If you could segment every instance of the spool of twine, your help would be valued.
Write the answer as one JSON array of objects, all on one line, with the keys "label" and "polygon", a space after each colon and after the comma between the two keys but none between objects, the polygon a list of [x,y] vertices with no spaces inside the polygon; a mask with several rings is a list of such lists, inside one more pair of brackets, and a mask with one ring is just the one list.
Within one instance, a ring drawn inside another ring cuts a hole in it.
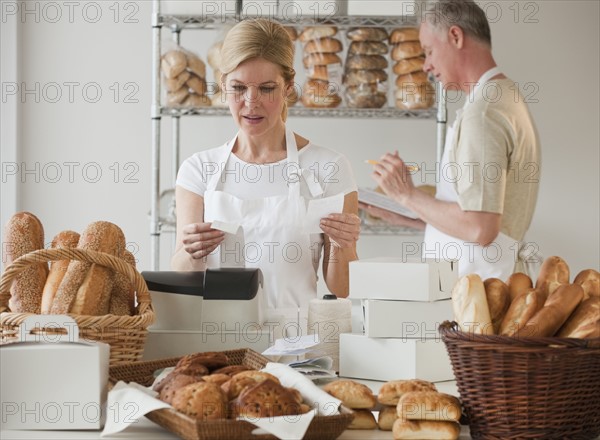
[{"label": "spool of twine", "polygon": [[336,372],[339,371],[339,337],[340,333],[350,333],[352,329],[351,316],[351,300],[344,298],[338,298],[334,295],[326,295],[321,299],[314,299],[310,301],[308,315],[308,334],[318,334],[319,338],[319,344],[315,346],[310,355],[314,357],[321,356],[328,356],[332,358],[333,362],[333,368]]}]

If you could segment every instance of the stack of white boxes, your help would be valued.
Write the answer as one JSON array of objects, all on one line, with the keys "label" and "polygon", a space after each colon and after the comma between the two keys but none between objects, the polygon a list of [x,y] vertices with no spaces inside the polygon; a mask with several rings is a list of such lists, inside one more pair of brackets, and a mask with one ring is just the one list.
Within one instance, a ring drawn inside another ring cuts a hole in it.
[{"label": "stack of white boxes", "polygon": [[457,263],[443,260],[407,260],[388,258],[377,258],[350,262],[350,299],[360,300],[364,333],[349,333],[340,335],[340,376],[381,381],[417,378],[434,382],[454,379],[451,365],[445,346],[438,333],[438,324],[453,318],[451,291],[457,279]]}]

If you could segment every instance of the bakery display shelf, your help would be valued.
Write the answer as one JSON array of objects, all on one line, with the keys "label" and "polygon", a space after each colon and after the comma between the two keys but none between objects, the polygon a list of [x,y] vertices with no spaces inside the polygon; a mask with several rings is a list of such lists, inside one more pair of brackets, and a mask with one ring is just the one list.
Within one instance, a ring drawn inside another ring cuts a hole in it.
[{"label": "bakery display shelf", "polygon": [[[299,106],[293,106],[288,109],[288,115],[294,117],[314,117],[337,118],[390,119],[434,119],[438,109],[434,108],[423,110],[404,110],[392,107],[387,107],[375,109],[357,108],[342,107],[336,108],[310,108]],[[191,107],[185,108],[179,107],[161,107],[161,115],[166,116],[175,117],[192,115],[203,116],[230,116],[229,108],[224,107]]]},{"label": "bakery display shelf", "polygon": [[[319,16],[308,15],[304,16],[293,16],[292,13],[290,18],[275,16],[268,17],[286,26],[302,27],[320,25],[334,25],[340,28],[363,27],[384,27],[390,29],[404,27],[414,27],[418,25],[416,16],[375,16],[333,15],[323,14]],[[170,28],[173,32],[177,32],[183,29],[217,29],[224,25],[237,23],[240,19],[240,16],[233,14],[176,15],[162,14],[158,14],[155,21],[158,26],[162,26]]]}]

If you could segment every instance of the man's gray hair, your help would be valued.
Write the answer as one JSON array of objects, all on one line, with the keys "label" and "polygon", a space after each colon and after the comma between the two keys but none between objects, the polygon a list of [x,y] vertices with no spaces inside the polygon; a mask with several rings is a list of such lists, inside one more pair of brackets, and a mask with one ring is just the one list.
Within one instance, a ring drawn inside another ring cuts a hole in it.
[{"label": "man's gray hair", "polygon": [[457,26],[462,29],[465,34],[480,41],[491,47],[491,34],[489,24],[485,13],[474,1],[468,0],[437,0],[428,2],[424,16],[424,20],[432,26],[436,31],[446,31],[452,26]]}]

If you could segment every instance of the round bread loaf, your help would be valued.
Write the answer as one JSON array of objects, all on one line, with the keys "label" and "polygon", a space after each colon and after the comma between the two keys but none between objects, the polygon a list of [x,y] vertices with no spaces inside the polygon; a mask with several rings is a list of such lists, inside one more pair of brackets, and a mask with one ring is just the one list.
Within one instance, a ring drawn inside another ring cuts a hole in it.
[{"label": "round bread loaf", "polygon": [[510,298],[507,285],[501,280],[497,278],[487,278],[484,282],[486,297],[494,330],[494,334],[499,334],[500,326],[510,305]]},{"label": "round bread loaf", "polygon": [[349,40],[354,41],[383,41],[387,40],[388,36],[387,32],[384,28],[378,27],[356,27],[348,30],[346,34]]},{"label": "round bread loaf", "polygon": [[387,81],[388,75],[385,71],[380,69],[370,70],[358,70],[355,69],[351,70],[346,70],[343,81],[346,86],[349,87],[360,86],[364,84],[379,83],[383,83]]},{"label": "round bread loaf", "polygon": [[166,78],[171,79],[175,78],[179,75],[186,69],[187,65],[187,61],[186,54],[179,50],[172,50],[165,53],[161,58],[161,69]]},{"label": "round bread loaf", "polygon": [[388,50],[388,46],[384,42],[376,41],[353,41],[350,45],[348,49],[348,56],[357,55],[383,55],[387,54]]},{"label": "round bread loaf", "polygon": [[[90,263],[78,261],[71,261],[56,293],[51,309],[51,314],[64,314],[69,313],[87,315],[103,315],[108,313],[110,301],[110,296],[114,282],[114,271],[110,268]],[[98,221],[88,225],[81,235],[77,247],[81,249],[107,253],[119,257],[124,256],[125,246],[125,238],[121,229],[115,224],[104,221]]]},{"label": "round bread loaf", "polygon": [[224,393],[217,384],[201,381],[190,384],[178,389],[174,394],[171,401],[173,408],[182,413],[201,421],[224,419],[227,415],[226,406],[227,402]]},{"label": "round bread loaf", "polygon": [[342,60],[337,54],[331,53],[313,53],[303,58],[303,63],[304,67],[308,69],[314,66],[324,66],[334,64],[342,64]]},{"label": "round bread loaf", "polygon": [[397,87],[403,87],[406,85],[411,84],[419,88],[423,83],[429,82],[427,73],[421,71],[417,71],[419,72],[414,72],[402,75],[397,76],[395,83]]},{"label": "round bread loaf", "polygon": [[182,388],[188,385],[202,381],[196,377],[188,375],[181,373],[174,373],[176,374],[171,374],[160,383],[160,389],[156,389],[155,391],[159,392],[159,399],[171,404],[174,396],[177,391]]},{"label": "round bread loaf", "polygon": [[570,279],[570,272],[568,264],[560,257],[556,256],[552,256],[545,259],[541,266],[535,286],[538,289],[548,298],[560,285],[568,284]]},{"label": "round bread loaf", "polygon": [[227,382],[222,385],[222,388],[226,394],[229,400],[231,400],[237,397],[247,388],[263,381],[269,380],[275,383],[279,384],[279,380],[274,376],[268,373],[254,370],[248,370],[236,374]]},{"label": "round bread loaf", "polygon": [[596,298],[600,303],[600,273],[593,269],[585,269],[578,273],[573,282],[577,284],[581,285],[584,291],[584,299],[591,297]]},{"label": "round bread loaf", "polygon": [[337,33],[337,27],[333,26],[311,26],[303,29],[298,38],[301,42],[305,43],[311,40],[316,39],[327,37],[331,37]]},{"label": "round bread loaf", "polygon": [[[16,259],[31,252],[44,248],[44,231],[41,221],[32,213],[23,211],[13,215],[4,227],[3,258],[6,268]],[[21,313],[30,313],[39,314],[41,310],[42,293],[48,274],[48,263],[31,264],[15,277],[10,289],[11,296],[8,303],[9,308],[12,312]]]},{"label": "round bread loaf", "polygon": [[347,58],[346,63],[346,69],[373,70],[380,70],[388,68],[388,61],[384,56],[380,55],[354,55]]},{"label": "round bread loaf", "polygon": [[174,78],[170,79],[166,79],[165,84],[168,92],[173,92],[178,90],[182,88],[186,82],[190,77],[191,73],[185,70]]},{"label": "round bread loaf", "polygon": [[401,75],[410,73],[415,72],[422,71],[423,69],[425,58],[423,57],[412,57],[414,58],[409,58],[398,60],[394,63],[393,72],[397,75]]},{"label": "round bread loaf", "polygon": [[520,272],[515,272],[509,277],[507,281],[507,285],[509,290],[510,302],[512,303],[517,297],[533,288],[533,283],[531,279],[527,274]]},{"label": "round bread loaf", "polygon": [[392,59],[396,61],[404,59],[417,57],[422,56],[424,52],[419,41],[408,41],[393,45],[392,49],[391,54]]},{"label": "round bread loaf", "polygon": [[389,40],[390,44],[397,44],[402,42],[411,41],[419,41],[419,28],[406,27],[408,28],[401,28],[393,30],[390,35]]},{"label": "round bread loaf", "polygon": [[404,86],[396,89],[395,94],[397,108],[408,110],[427,109],[434,105],[435,101],[435,88],[428,82],[420,85],[422,86],[415,87],[414,85]]},{"label": "round bread loaf", "polygon": [[[50,262],[50,269],[43,290],[41,304],[41,314],[49,314],[51,310],[51,306],[59,286],[68,268],[70,260],[59,260]],[[51,245],[51,249],[63,249],[76,248],[79,242],[80,234],[74,231],[66,230],[58,233],[53,239]]]},{"label": "round bread loaf", "polygon": [[307,56],[314,53],[337,53],[343,51],[342,42],[336,38],[330,37],[325,37],[323,38],[310,40],[304,47],[304,55]]},{"label": "round bread loaf", "polygon": [[276,417],[301,414],[303,409],[296,399],[296,395],[288,389],[277,382],[270,380],[266,380],[255,384],[247,388],[240,394],[235,403],[235,413],[240,416],[244,416],[253,418]]}]

